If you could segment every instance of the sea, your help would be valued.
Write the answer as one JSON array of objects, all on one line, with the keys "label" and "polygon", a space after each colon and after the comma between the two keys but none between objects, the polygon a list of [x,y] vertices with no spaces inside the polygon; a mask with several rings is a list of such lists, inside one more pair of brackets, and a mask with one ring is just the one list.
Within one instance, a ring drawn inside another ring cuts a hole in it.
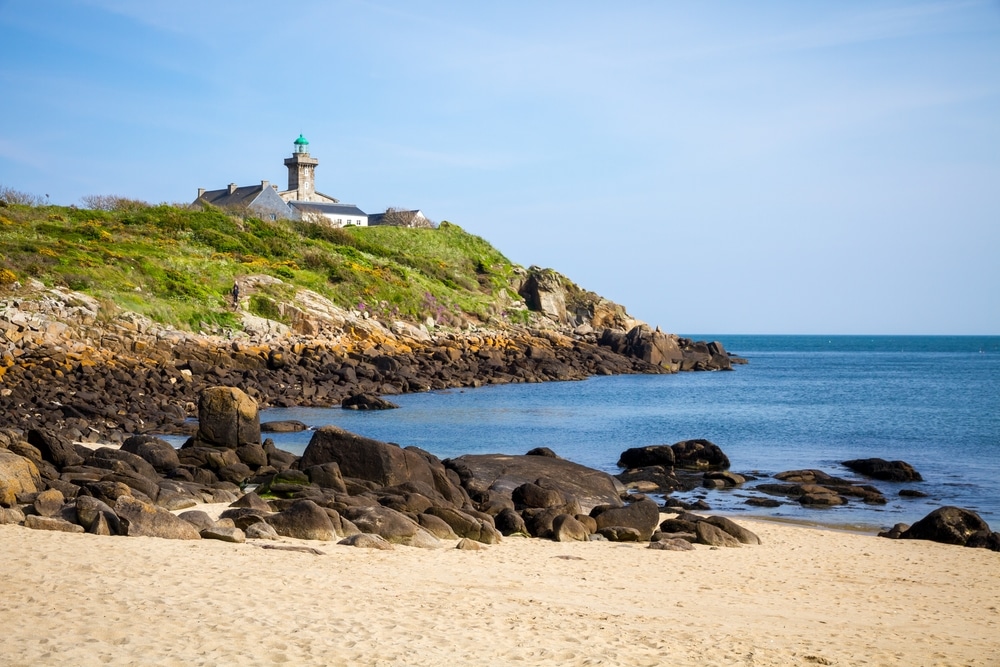
[{"label": "sea", "polygon": [[[491,453],[522,454],[535,447],[547,447],[566,459],[614,474],[620,471],[616,464],[623,450],[704,437],[722,448],[731,461],[731,470],[758,478],[734,490],[698,490],[673,495],[686,501],[704,500],[717,515],[757,517],[868,532],[915,521],[944,504],[976,510],[997,531],[1000,524],[1000,336],[801,336],[694,334],[695,340],[716,340],[749,362],[730,371],[592,377],[583,381],[504,385],[438,391],[389,397],[401,409],[363,413],[334,408],[277,408],[261,411],[261,421],[297,419],[314,428],[329,423],[367,437],[424,449],[443,459],[468,454]],[[889,501],[886,505],[867,505],[853,500],[843,507],[811,508],[788,501],[773,509],[747,506],[753,486],[780,471],[812,468],[878,487]],[[864,479],[843,466],[842,461],[871,457],[906,461],[922,474],[925,481],[901,484]],[[269,434],[280,448],[301,454],[313,434]],[[900,489],[915,489],[927,495],[920,498],[900,497]]]}]

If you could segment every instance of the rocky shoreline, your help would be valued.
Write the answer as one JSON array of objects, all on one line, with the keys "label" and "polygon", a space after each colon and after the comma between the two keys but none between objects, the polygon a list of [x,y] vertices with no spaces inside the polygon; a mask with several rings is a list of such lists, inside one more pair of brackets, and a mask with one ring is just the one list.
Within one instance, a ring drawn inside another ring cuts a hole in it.
[{"label": "rocky shoreline", "polygon": [[191,434],[199,392],[210,386],[238,386],[263,406],[332,406],[355,394],[389,395],[457,387],[582,379],[595,375],[677,372],[683,370],[727,370],[744,360],[730,356],[719,343],[694,342],[637,324],[627,331],[608,328],[597,331],[587,322],[572,327],[543,320],[544,327],[467,327],[461,330],[430,329],[403,322],[382,323],[362,312],[342,310],[315,294],[299,294],[289,326],[241,312],[245,330],[199,335],[165,327],[129,311],[108,315],[98,300],[80,293],[34,286],[0,298],[0,411],[17,421],[8,425],[23,428],[55,427],[81,442],[121,442],[130,435],[146,433]]}]

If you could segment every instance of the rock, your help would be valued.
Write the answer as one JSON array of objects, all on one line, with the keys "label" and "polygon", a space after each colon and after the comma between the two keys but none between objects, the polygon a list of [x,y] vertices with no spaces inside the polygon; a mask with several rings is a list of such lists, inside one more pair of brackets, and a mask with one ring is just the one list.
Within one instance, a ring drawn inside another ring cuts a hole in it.
[{"label": "rock", "polygon": [[115,502],[114,512],[122,522],[125,534],[129,536],[142,536],[157,537],[169,539],[201,539],[197,529],[191,524],[179,518],[167,510],[144,502],[136,498],[126,495],[120,495]]},{"label": "rock", "polygon": [[750,498],[744,501],[744,504],[752,506],[771,508],[778,507],[782,504],[779,501],[767,498],[758,498]]},{"label": "rock", "polygon": [[679,442],[671,445],[675,458],[674,466],[677,468],[693,470],[727,470],[730,466],[730,461],[723,451],[716,444],[704,439],[693,439]]},{"label": "rock", "polygon": [[902,482],[923,481],[922,476],[909,464],[903,461],[889,461],[879,458],[867,458],[841,462],[844,466],[854,471],[876,479],[895,482]]},{"label": "rock", "polygon": [[634,528],[619,526],[609,526],[599,529],[597,534],[609,541],[616,542],[639,542],[643,541],[640,531]]},{"label": "rock", "polygon": [[60,518],[34,515],[29,515],[25,517],[23,525],[27,528],[38,530],[43,530],[73,533],[84,533],[85,531],[83,527]]},{"label": "rock", "polygon": [[242,497],[231,503],[230,507],[235,508],[247,508],[267,513],[272,513],[270,505],[253,490],[244,494]]},{"label": "rock", "polygon": [[927,497],[927,494],[921,491],[913,489],[901,489],[898,493],[899,497],[908,498],[922,498]]},{"label": "rock", "polygon": [[421,513],[417,515],[417,520],[419,525],[440,540],[456,540],[460,538],[444,519],[434,515]]},{"label": "rock", "polygon": [[242,445],[236,448],[236,452],[237,456],[241,462],[252,468],[257,469],[268,465],[268,456],[262,445],[255,443]]},{"label": "rock", "polygon": [[177,450],[169,443],[162,439],[146,435],[128,437],[121,445],[121,450],[137,455],[146,461],[159,473],[168,474],[180,466]]},{"label": "rock", "polygon": [[246,539],[245,533],[241,529],[234,527],[214,526],[200,530],[200,536],[204,539],[211,539],[234,543],[244,543]]},{"label": "rock", "polygon": [[725,517],[717,516],[712,516],[705,519],[704,521],[722,530],[737,539],[740,543],[748,545],[757,545],[761,544],[760,538],[756,534]]},{"label": "rock", "polygon": [[460,550],[479,551],[485,548],[482,542],[466,538],[463,538],[457,543],[455,549]]},{"label": "rock", "polygon": [[744,476],[728,471],[710,471],[703,474],[703,486],[711,488],[732,488],[743,484],[747,481]]},{"label": "rock", "polygon": [[886,531],[882,531],[878,533],[878,537],[881,537],[893,539],[899,539],[903,533],[909,529],[909,524],[901,523],[897,523],[890,529]]},{"label": "rock", "polygon": [[379,410],[398,409],[398,405],[373,394],[366,394],[365,393],[352,395],[344,399],[341,403],[342,409],[361,410]]},{"label": "rock", "polygon": [[297,420],[278,420],[260,423],[261,432],[276,433],[284,433],[299,432],[309,429],[306,424]]},{"label": "rock", "polygon": [[645,541],[649,540],[659,521],[659,506],[651,500],[645,499],[621,507],[596,507],[589,514],[596,519],[597,531],[607,537],[604,529],[612,527],[624,527],[631,528],[637,531],[639,535],[639,541]]},{"label": "rock", "polygon": [[249,508],[231,508],[220,513],[220,519],[228,519],[233,521],[234,525],[246,531],[250,525],[260,522],[264,522],[266,517],[270,516],[273,512]]},{"label": "rock", "polygon": [[260,539],[275,540],[279,538],[278,534],[272,526],[263,521],[259,521],[249,525],[244,531],[245,537],[249,539]]},{"label": "rock", "polygon": [[379,535],[375,534],[360,533],[340,540],[337,545],[341,545],[381,550],[391,550],[394,548],[392,544]]},{"label": "rock", "polygon": [[16,504],[17,494],[36,493],[41,487],[41,477],[37,467],[30,459],[18,455],[4,449],[0,449],[0,506],[11,507]]},{"label": "rock", "polygon": [[525,454],[528,456],[543,456],[551,458],[561,458],[551,449],[547,447],[538,447],[530,450]]},{"label": "rock", "polygon": [[126,535],[125,529],[116,513],[109,505],[91,496],[78,496],[75,501],[77,522],[89,532],[95,534],[102,534],[102,526],[107,529],[107,533],[111,535]]},{"label": "rock", "polygon": [[466,455],[444,461],[447,467],[457,472],[463,487],[476,502],[487,500],[494,495],[510,499],[515,489],[523,484],[545,478],[550,488],[556,488],[568,497],[575,497],[584,513],[589,513],[593,507],[600,505],[622,506],[620,497],[623,487],[611,475],[566,460],[540,456],[525,456],[497,454],[479,455]]},{"label": "rock", "polygon": [[422,514],[438,517],[448,524],[458,537],[471,539],[488,544],[495,544],[500,542],[500,534],[491,522],[475,517],[455,508],[447,507],[430,507]]},{"label": "rock", "polygon": [[675,463],[675,453],[673,447],[669,445],[655,445],[628,449],[621,453],[617,465],[623,468],[644,468],[654,466],[662,466],[666,468],[672,468]]},{"label": "rock", "polygon": [[379,535],[390,543],[403,544],[409,544],[420,531],[427,532],[415,521],[400,513],[385,507],[377,506],[375,507],[350,507],[343,510],[342,515],[357,526],[362,532]]},{"label": "rock", "polygon": [[38,493],[34,499],[33,506],[36,512],[39,516],[52,517],[59,513],[65,503],[65,499],[62,493],[54,488]]},{"label": "rock", "polygon": [[38,449],[43,460],[51,463],[60,469],[69,466],[81,465],[84,459],[69,440],[48,429],[29,429],[27,436],[28,443]]},{"label": "rock", "polygon": [[[556,488],[547,488],[537,483],[531,482],[526,482],[513,490],[511,496],[516,508],[541,508],[562,507],[566,505],[568,500],[564,494]],[[547,486],[552,487],[551,483]]]},{"label": "rock", "polygon": [[660,550],[681,551],[690,551],[695,550],[695,547],[688,541],[678,538],[670,538],[666,539],[662,539],[657,541],[651,542],[648,548]]},{"label": "rock", "polygon": [[336,537],[335,529],[327,513],[312,500],[298,500],[289,508],[281,512],[264,517],[265,521],[272,526],[279,535],[296,539],[330,541]]},{"label": "rock", "polygon": [[900,539],[919,539],[957,545],[966,545],[971,536],[982,531],[990,531],[988,524],[976,513],[970,510],[951,506],[944,506],[933,511],[923,518],[915,523],[900,535]]},{"label": "rock", "polygon": [[683,479],[675,473],[674,468],[658,465],[636,468],[631,468],[615,475],[618,480],[629,489],[652,493],[668,493],[679,490],[692,490],[696,485],[687,479],[688,475]]},{"label": "rock", "polygon": [[304,470],[310,467],[332,462],[337,463],[343,476],[375,482],[382,486],[393,486],[409,481],[420,481],[435,486],[435,478],[427,459],[417,452],[391,444],[363,437],[333,426],[323,426],[314,433],[298,464],[299,469]]},{"label": "rock", "polygon": [[514,534],[518,534],[527,536],[529,533],[524,520],[520,514],[510,508],[505,508],[494,517],[495,528],[504,536],[509,536]]},{"label": "rock", "polygon": [[25,515],[19,508],[15,507],[8,508],[4,507],[0,507],[0,525],[9,524],[19,524],[23,523],[25,519]]},{"label": "rock", "polygon": [[[122,474],[130,477],[137,476],[155,484],[160,479],[160,475],[152,465],[139,455],[120,449],[108,447],[103,447],[93,450],[91,455],[84,461],[84,465],[108,469],[115,473]],[[146,495],[150,495],[151,487],[140,488]],[[155,497],[157,492],[153,491],[151,497]]]},{"label": "rock", "polygon": [[241,390],[234,387],[219,387],[204,389],[200,396],[198,409],[199,419],[199,427],[194,444],[224,447],[234,449],[241,445],[260,443],[260,426],[257,402]]},{"label": "rock", "polygon": [[200,532],[215,526],[215,522],[208,513],[201,510],[189,510],[176,515],[180,518],[190,523]]},{"label": "rock", "polygon": [[552,531],[552,539],[558,542],[579,541],[587,541],[591,533],[582,523],[572,516],[565,514],[560,514],[553,520]]},{"label": "rock", "polygon": [[347,489],[339,465],[335,462],[323,463],[325,464],[310,466],[304,470],[310,482],[322,488],[329,489],[339,493],[346,493]]},{"label": "rock", "polygon": [[695,532],[698,543],[711,546],[732,547],[740,547],[740,541],[722,529],[705,521],[700,521],[695,524]]}]

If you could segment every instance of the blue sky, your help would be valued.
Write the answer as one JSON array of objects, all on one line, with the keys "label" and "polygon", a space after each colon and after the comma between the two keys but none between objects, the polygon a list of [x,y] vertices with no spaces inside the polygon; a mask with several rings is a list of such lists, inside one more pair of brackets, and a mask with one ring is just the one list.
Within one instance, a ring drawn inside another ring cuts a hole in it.
[{"label": "blue sky", "polygon": [[319,190],[374,213],[393,205],[421,209],[434,220],[449,220],[489,240],[515,262],[556,268],[581,285],[625,305],[633,316],[678,333],[1000,334],[1000,1],[549,2],[405,2],[313,0],[287,3],[100,0],[0,0],[0,184],[74,205],[85,195],[116,194],[157,202],[190,202],[198,189],[286,181],[285,159],[300,132],[310,140]]}]

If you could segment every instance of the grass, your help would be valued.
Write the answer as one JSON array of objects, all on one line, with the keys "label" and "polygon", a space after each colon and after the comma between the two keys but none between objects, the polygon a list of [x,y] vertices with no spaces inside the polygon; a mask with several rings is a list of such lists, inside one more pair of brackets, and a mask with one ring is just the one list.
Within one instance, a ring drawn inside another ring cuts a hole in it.
[{"label": "grass", "polygon": [[525,319],[523,312],[504,313],[504,304],[519,298],[511,284],[517,268],[486,241],[444,221],[437,230],[384,227],[336,229],[309,223],[241,218],[216,209],[194,210],[168,205],[150,206],[124,199],[129,205],[110,210],[8,203],[0,208],[0,291],[13,282],[34,279],[48,286],[64,286],[142,314],[158,322],[194,331],[237,326],[237,319],[229,309],[231,286],[240,275],[267,274],[287,284],[250,299],[250,310],[259,315],[278,320],[278,303],[302,287],[315,291],[342,307],[359,309],[381,319],[432,320],[443,325],[510,317]]}]

